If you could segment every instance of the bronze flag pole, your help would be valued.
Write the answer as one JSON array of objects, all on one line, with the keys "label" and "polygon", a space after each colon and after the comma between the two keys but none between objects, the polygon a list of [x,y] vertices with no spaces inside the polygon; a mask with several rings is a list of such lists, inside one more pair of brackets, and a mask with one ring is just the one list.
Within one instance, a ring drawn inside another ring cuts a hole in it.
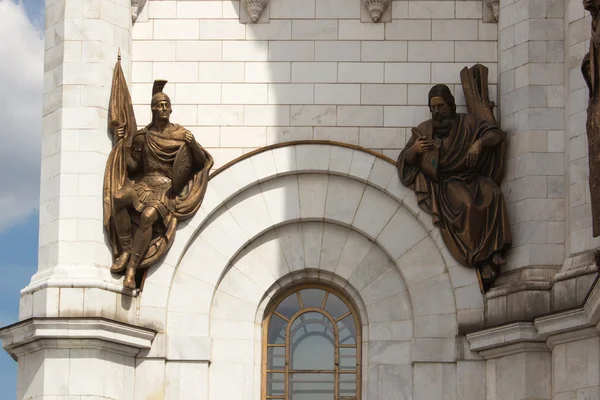
[{"label": "bronze flag pole", "polygon": [[[103,191],[103,218],[104,226],[108,234],[113,256],[117,256],[119,252],[115,230],[111,223],[111,218],[113,206],[113,193],[124,185],[128,179],[124,157],[125,147],[131,148],[132,139],[136,132],[137,125],[130,95],[121,65],[121,53],[119,49],[113,76],[109,106],[109,129],[113,136],[113,149],[108,158],[105,171]],[[124,131],[124,135],[119,133]]]}]

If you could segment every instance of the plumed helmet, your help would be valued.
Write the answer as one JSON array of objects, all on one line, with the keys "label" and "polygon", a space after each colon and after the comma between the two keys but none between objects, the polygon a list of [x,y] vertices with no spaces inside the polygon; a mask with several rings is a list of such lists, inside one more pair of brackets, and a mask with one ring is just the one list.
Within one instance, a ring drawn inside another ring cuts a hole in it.
[{"label": "plumed helmet", "polygon": [[152,93],[151,106],[153,106],[157,103],[161,101],[167,101],[171,103],[169,96],[167,95],[162,91],[167,82],[167,80],[155,80],[153,86]]}]

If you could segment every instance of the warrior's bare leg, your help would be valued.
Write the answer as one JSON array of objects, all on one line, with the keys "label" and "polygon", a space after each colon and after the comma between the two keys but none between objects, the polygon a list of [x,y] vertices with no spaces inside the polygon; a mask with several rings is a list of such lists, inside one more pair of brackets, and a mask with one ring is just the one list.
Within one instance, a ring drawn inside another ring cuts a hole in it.
[{"label": "warrior's bare leg", "polygon": [[152,207],[147,207],[142,211],[141,215],[139,228],[136,232],[133,242],[131,257],[127,267],[126,276],[124,282],[124,286],[129,289],[135,289],[135,272],[140,263],[142,258],[146,252],[152,238],[152,231],[154,223],[158,221],[160,215],[156,208]]},{"label": "warrior's bare leg", "polygon": [[132,245],[131,228],[131,222],[128,210],[132,205],[132,201],[130,193],[125,190],[120,190],[115,193],[113,200],[115,216],[114,214],[115,228],[121,250],[121,253],[111,268],[111,272],[117,273],[124,270],[130,258]]}]

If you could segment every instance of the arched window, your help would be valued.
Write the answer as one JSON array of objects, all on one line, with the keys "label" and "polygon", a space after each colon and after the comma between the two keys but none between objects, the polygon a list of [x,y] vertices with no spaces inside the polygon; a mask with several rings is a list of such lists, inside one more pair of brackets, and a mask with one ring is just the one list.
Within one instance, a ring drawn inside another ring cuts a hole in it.
[{"label": "arched window", "polygon": [[263,322],[263,377],[262,400],[271,399],[294,400],[323,400],[360,399],[360,372],[361,346],[360,322],[356,312],[351,304],[343,294],[327,286],[314,284],[299,286],[285,292],[272,303]]}]

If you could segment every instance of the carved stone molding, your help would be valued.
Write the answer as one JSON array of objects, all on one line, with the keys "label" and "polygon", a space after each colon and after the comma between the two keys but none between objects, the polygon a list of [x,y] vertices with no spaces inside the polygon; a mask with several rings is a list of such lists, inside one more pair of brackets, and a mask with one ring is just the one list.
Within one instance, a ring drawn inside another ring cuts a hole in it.
[{"label": "carved stone molding", "polygon": [[499,20],[499,0],[483,0],[484,9],[483,18],[483,22],[490,23],[497,23]]},{"label": "carved stone molding", "polygon": [[151,348],[152,341],[156,335],[155,331],[107,319],[90,317],[91,318],[32,318],[0,329],[0,338],[3,348],[16,360],[20,355],[46,348],[94,348],[131,356],[137,355],[140,350]]},{"label": "carved stone molding", "polygon": [[263,11],[268,4],[268,0],[243,0],[243,3],[250,17],[250,21],[254,23],[258,21]]},{"label": "carved stone molding", "polygon": [[368,11],[374,23],[375,22],[379,22],[384,12],[390,4],[391,0],[361,0]]},{"label": "carved stone molding", "polygon": [[132,23],[135,23],[138,17],[146,2],[146,0],[131,0],[131,11]]},{"label": "carved stone molding", "polygon": [[599,336],[600,326],[600,282],[596,281],[583,306],[535,318],[532,322],[516,322],[467,334],[466,338],[470,345],[470,349],[486,359],[496,358],[525,351],[542,351],[551,350],[555,345]]}]

